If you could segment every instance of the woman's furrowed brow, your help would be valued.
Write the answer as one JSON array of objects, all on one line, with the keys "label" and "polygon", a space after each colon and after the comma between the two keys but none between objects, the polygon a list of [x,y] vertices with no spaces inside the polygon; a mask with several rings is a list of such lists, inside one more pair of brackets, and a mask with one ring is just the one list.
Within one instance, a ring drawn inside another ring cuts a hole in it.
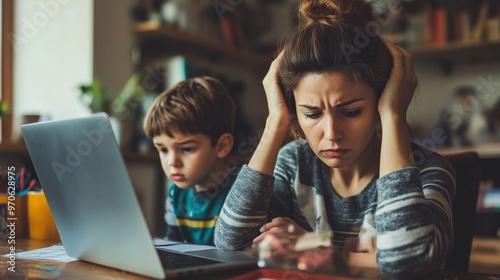
[{"label": "woman's furrowed brow", "polygon": [[[356,98],[358,99],[354,99],[337,104],[333,107],[336,108],[346,106],[355,102],[360,101],[365,99],[363,98]],[[297,106],[301,107],[305,107],[303,108],[314,110],[314,109],[318,109],[320,107],[304,104],[300,104]]]},{"label": "woman's furrowed brow", "polygon": [[303,108],[314,110],[314,109],[318,109],[318,107],[310,105],[302,104],[297,105],[300,107],[305,107]]},{"label": "woman's furrowed brow", "polygon": [[341,102],[341,103],[335,105],[334,108],[338,108],[341,107],[346,106],[355,102],[363,100],[365,98],[356,98],[358,99],[353,99],[345,102]]}]

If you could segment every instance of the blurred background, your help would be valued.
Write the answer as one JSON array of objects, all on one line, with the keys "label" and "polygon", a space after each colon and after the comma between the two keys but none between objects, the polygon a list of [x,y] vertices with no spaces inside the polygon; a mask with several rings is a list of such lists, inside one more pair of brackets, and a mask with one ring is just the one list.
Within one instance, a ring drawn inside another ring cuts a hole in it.
[{"label": "blurred background", "polygon": [[[36,1],[2,0],[2,62],[0,106],[1,129],[0,164],[4,168],[11,163],[31,167],[19,130],[20,124],[38,121],[83,116],[103,110],[112,117],[113,126],[150,228],[156,233],[163,234],[163,199],[168,182],[162,172],[150,141],[142,133],[142,118],[156,96],[165,89],[183,79],[201,75],[211,75],[220,79],[228,88],[238,107],[236,139],[233,157],[243,161],[249,158],[257,145],[267,114],[267,106],[261,82],[276,52],[278,43],[297,26],[297,0],[45,0]],[[408,113],[413,141],[442,153],[451,153],[464,150],[476,150],[481,156],[483,173],[482,192],[478,206],[476,235],[499,236],[500,177],[500,0],[371,0],[377,14],[367,31],[380,32],[413,53],[419,86]]]}]

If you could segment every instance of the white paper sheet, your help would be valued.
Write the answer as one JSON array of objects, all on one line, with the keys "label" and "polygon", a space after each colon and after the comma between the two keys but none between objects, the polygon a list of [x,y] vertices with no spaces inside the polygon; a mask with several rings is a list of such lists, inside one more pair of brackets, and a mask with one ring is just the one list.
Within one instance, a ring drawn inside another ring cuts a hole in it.
[{"label": "white paper sheet", "polygon": [[167,246],[179,244],[183,244],[180,242],[167,240],[158,238],[154,238],[153,241],[154,245],[157,246]]},{"label": "white paper sheet", "polygon": [[[61,245],[54,245],[52,246],[28,251],[18,252],[16,254],[16,258],[23,259],[46,260],[62,262],[70,262],[78,260],[67,255],[63,246]],[[154,238],[153,241],[156,248],[161,249],[166,249],[181,252],[188,252],[204,250],[209,249],[215,249],[215,247],[211,246],[191,244],[186,244],[174,241],[171,241],[158,238]],[[2,256],[8,258],[8,255],[4,255]]]},{"label": "white paper sheet", "polygon": [[[64,247],[61,245],[54,245],[52,246],[38,249],[27,251],[20,252],[16,253],[16,258],[23,259],[46,260],[56,261],[61,262],[70,262],[78,260],[68,256],[65,251]],[[3,255],[3,257],[8,257],[7,255]]]}]

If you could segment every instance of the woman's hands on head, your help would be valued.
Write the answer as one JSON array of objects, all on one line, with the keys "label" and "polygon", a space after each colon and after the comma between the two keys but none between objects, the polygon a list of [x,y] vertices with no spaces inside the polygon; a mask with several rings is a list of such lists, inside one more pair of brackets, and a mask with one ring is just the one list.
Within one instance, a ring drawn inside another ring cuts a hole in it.
[{"label": "woman's hands on head", "polygon": [[264,78],[262,82],[265,90],[268,106],[269,113],[268,122],[270,121],[273,124],[282,129],[288,131],[291,124],[291,117],[289,111],[287,107],[279,84],[278,71],[281,64],[282,58],[283,60],[284,51],[281,52],[274,60],[271,64],[267,74]]},{"label": "woman's hands on head", "polygon": [[395,45],[387,39],[382,39],[385,45],[393,57],[393,66],[388,80],[379,100],[378,106],[378,110],[382,127],[382,136],[380,153],[379,178],[397,170],[408,167],[415,166],[411,145],[411,139],[406,118],[407,110],[411,101],[418,82],[414,70],[413,61],[412,57],[407,51],[400,47]]},{"label": "woman's hands on head", "polygon": [[264,131],[258,145],[249,162],[248,167],[256,171],[269,175],[273,175],[274,170],[279,152],[285,139],[289,135],[292,122],[292,118],[286,105],[284,97],[280,87],[278,73],[284,54],[283,50],[273,62],[272,62],[268,72],[262,82],[265,89],[269,112]]},{"label": "woman's hands on head", "polygon": [[418,81],[414,71],[413,59],[411,54],[402,48],[394,44],[384,37],[382,40],[392,55],[393,61],[393,67],[391,71],[389,79],[380,98],[378,105],[378,111],[382,120],[386,115],[390,118],[397,116],[406,120],[406,113],[418,83]]}]

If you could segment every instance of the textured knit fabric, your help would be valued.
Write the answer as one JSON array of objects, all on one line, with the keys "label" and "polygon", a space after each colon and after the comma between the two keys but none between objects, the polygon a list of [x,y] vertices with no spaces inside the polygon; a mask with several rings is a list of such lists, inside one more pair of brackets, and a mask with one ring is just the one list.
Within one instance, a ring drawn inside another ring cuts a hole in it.
[{"label": "textured knit fabric", "polygon": [[375,231],[377,238],[377,262],[383,275],[390,278],[400,278],[417,275],[440,267],[453,244],[452,211],[451,207],[455,192],[455,175],[451,164],[439,155],[412,143],[412,148],[416,166],[398,170],[379,178],[377,174],[360,193],[354,196],[342,198],[334,191],[329,175],[329,168],[313,152],[306,141],[298,140],[285,145],[280,151],[273,176],[269,176],[256,171],[245,165],[240,172],[227,198],[216,226],[215,243],[220,251],[239,250],[251,245],[253,239],[260,234],[259,227],[277,217],[289,217],[307,231],[333,231],[333,244],[341,250],[347,238],[358,236],[362,225],[368,230]]},{"label": "textured knit fabric", "polygon": [[219,186],[210,190],[202,192],[197,192],[194,187],[183,189],[174,184],[169,188],[167,201],[165,218],[167,225],[167,232],[166,236],[169,240],[208,245],[214,245],[214,228],[223,204],[236,177],[235,172],[232,175],[227,177],[223,183]]}]

